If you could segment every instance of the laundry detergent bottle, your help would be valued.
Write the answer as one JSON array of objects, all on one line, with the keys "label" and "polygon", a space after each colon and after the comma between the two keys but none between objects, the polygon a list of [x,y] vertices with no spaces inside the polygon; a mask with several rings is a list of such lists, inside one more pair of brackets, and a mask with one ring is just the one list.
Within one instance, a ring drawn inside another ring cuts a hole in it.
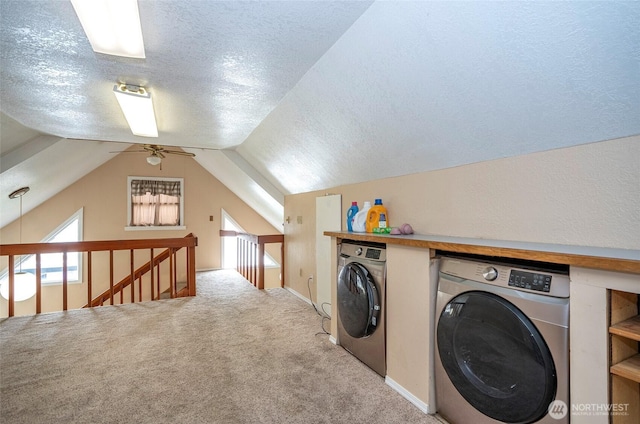
[{"label": "laundry detergent bottle", "polygon": [[352,230],[355,232],[366,232],[366,223],[368,215],[367,216],[368,212],[371,208],[371,204],[369,201],[365,201],[364,204],[363,209],[356,213],[353,219],[352,226]]},{"label": "laundry detergent bottle", "polygon": [[389,220],[387,211],[382,202],[382,199],[375,199],[374,204],[368,212],[367,216],[366,225],[366,232],[373,233],[388,233],[387,229],[390,228],[389,224]]},{"label": "laundry detergent bottle", "polygon": [[347,228],[349,232],[353,232],[353,220],[356,214],[358,213],[359,209],[357,204],[358,203],[354,201],[351,205],[347,212]]}]

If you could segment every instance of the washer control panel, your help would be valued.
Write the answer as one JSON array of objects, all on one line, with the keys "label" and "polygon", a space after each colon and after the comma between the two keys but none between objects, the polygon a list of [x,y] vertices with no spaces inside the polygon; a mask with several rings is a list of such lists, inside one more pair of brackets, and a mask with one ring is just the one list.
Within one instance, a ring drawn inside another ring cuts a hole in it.
[{"label": "washer control panel", "polygon": [[381,256],[381,249],[367,248],[365,256],[366,258],[371,259],[379,260]]},{"label": "washer control panel", "polygon": [[535,291],[550,292],[552,276],[546,274],[536,273],[519,270],[512,270],[510,272],[508,285],[514,287],[522,288]]},{"label": "washer control panel", "polygon": [[356,244],[343,241],[339,246],[339,256],[345,258],[352,257],[356,257],[376,262],[386,262],[386,246],[378,243],[364,243]]}]

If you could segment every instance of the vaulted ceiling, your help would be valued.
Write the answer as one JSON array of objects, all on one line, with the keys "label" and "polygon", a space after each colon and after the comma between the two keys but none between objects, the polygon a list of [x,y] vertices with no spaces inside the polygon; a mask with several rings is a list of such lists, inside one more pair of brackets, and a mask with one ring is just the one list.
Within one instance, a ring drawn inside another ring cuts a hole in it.
[{"label": "vaulted ceiling", "polygon": [[[125,59],[93,52],[70,2],[61,0],[1,0],[0,9],[1,199],[24,184],[32,187],[24,208],[29,210],[114,156],[109,151],[123,150],[138,142],[180,147],[197,154],[195,159],[279,229],[284,195],[322,189],[340,185],[640,134],[640,2],[516,2],[208,1],[196,0],[168,1],[138,0],[147,58]],[[145,86],[152,93],[160,137],[152,139],[132,135],[111,91],[116,81]],[[0,227],[16,218],[15,210],[0,202]]]}]

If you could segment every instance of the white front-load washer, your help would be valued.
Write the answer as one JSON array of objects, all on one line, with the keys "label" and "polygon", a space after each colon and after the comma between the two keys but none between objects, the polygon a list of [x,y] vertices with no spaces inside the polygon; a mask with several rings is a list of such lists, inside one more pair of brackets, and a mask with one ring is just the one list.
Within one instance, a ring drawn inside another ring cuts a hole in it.
[{"label": "white front-load washer", "polygon": [[386,258],[386,244],[359,242],[354,242],[343,240],[339,247],[337,284],[338,322],[338,334],[337,343],[383,377],[386,375],[385,298]]},{"label": "white front-load washer", "polygon": [[568,271],[552,265],[529,262],[508,263],[496,258],[489,259],[441,257],[436,308],[436,344],[435,379],[437,412],[451,424],[539,423],[552,424],[565,424],[570,422],[569,382],[569,284]]}]

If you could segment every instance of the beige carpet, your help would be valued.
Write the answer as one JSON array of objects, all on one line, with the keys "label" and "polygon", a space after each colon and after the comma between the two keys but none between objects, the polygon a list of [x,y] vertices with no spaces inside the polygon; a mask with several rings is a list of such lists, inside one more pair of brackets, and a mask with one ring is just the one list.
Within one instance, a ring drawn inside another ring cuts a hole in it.
[{"label": "beige carpet", "polygon": [[198,297],[11,318],[0,321],[0,422],[5,424],[22,423],[385,423],[440,423],[436,418],[424,414],[385,384],[383,379],[341,348],[330,343],[326,335],[320,335],[320,318],[311,307],[284,289],[257,290],[234,271],[214,271],[198,274]]}]

